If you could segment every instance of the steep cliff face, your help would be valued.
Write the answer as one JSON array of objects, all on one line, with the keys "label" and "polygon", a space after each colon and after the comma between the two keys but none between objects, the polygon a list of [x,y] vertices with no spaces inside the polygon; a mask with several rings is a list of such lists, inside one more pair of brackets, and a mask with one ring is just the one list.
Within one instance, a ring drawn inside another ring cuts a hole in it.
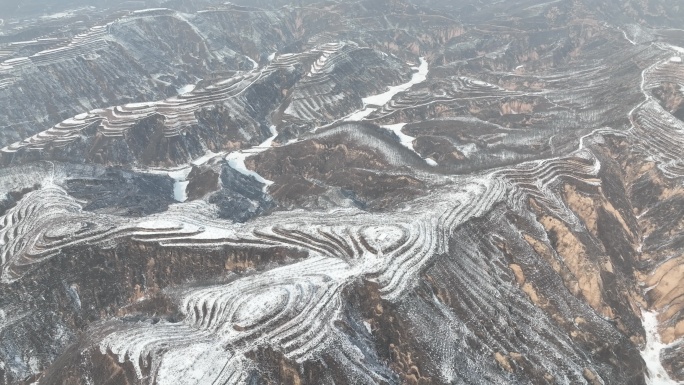
[{"label": "steep cliff face", "polygon": [[72,10],[40,18],[14,15],[0,22],[0,384],[454,384],[674,384],[684,381],[684,160],[679,149],[684,148],[684,39],[681,10],[662,2],[476,2],[381,0],[350,2],[154,2]]}]

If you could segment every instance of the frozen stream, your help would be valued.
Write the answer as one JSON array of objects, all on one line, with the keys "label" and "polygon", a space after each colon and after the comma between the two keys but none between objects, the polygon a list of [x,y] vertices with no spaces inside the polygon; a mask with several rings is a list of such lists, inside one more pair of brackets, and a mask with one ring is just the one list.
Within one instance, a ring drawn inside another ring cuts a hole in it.
[{"label": "frozen stream", "polygon": [[[362,120],[383,105],[389,102],[396,94],[408,90],[414,85],[425,81],[429,70],[428,63],[424,58],[420,56],[420,64],[409,82],[396,86],[390,86],[388,92],[363,98],[364,108],[347,116],[343,121],[355,121]],[[231,167],[244,175],[251,176],[264,185],[264,192],[273,182],[264,178],[257,173],[247,168],[245,164],[245,159],[253,155],[264,151],[272,146],[272,142],[278,134],[274,125],[269,128],[272,135],[259,145],[248,149],[235,151],[227,154],[225,158]],[[188,184],[186,178],[191,168],[169,172],[169,176],[175,180],[174,187],[174,198],[180,202],[184,202],[187,198],[185,190]],[[402,133],[401,128],[406,124],[403,123],[384,127],[395,132],[400,138],[403,145],[414,151],[412,144],[414,138]],[[177,91],[181,94],[192,91],[195,85],[188,85]],[[428,164],[435,166],[435,162],[430,159],[425,159]],[[212,153],[204,157],[207,160],[217,155]],[[193,164],[201,163],[196,160]]]},{"label": "frozen stream", "polygon": [[264,192],[273,182],[264,178],[257,173],[248,169],[245,165],[245,159],[255,154],[262,152],[271,147],[273,141],[277,135],[276,126],[270,126],[271,136],[259,145],[248,149],[235,151],[228,153],[219,153],[209,152],[205,155],[193,161],[190,166],[168,172],[168,176],[175,180],[174,185],[174,199],[179,202],[185,202],[187,198],[186,188],[189,183],[187,177],[192,169],[192,165],[197,166],[207,162],[212,159],[220,156],[224,158],[232,168],[244,175],[251,176],[264,185]]},{"label": "frozen stream", "polygon": [[260,153],[271,147],[273,141],[278,134],[275,126],[273,124],[270,129],[272,135],[259,145],[248,149],[235,151],[228,154],[225,159],[226,159],[231,167],[243,174],[254,178],[259,182],[265,185],[264,188],[264,192],[266,192],[267,187],[273,183],[273,182],[264,178],[257,173],[246,168],[245,163],[245,159],[250,156]]},{"label": "frozen stream", "polygon": [[[391,131],[400,139],[400,143],[407,148],[413,152],[420,156],[420,154],[416,152],[413,146],[414,137],[404,134],[401,130],[407,123],[396,123],[398,124],[386,125],[382,125],[381,127]],[[438,166],[437,162],[430,158],[423,158],[428,165],[434,166]]]},{"label": "frozen stream", "polygon": [[426,80],[429,69],[428,66],[428,62],[422,57],[420,57],[420,64],[416,73],[414,73],[410,81],[401,85],[389,87],[389,90],[381,94],[370,96],[362,99],[365,108],[353,113],[344,119],[346,121],[356,121],[364,119],[373,112],[390,101],[396,94],[410,89],[413,85],[421,83]]},{"label": "frozen stream", "polygon": [[186,179],[192,168],[189,167],[181,169],[167,172],[170,178],[174,179],[174,199],[179,202],[183,202],[187,200],[186,186],[190,183]]},{"label": "frozen stream", "polygon": [[[363,120],[368,116],[379,108],[387,103],[397,94],[409,89],[414,85],[426,81],[429,70],[428,62],[422,57],[420,57],[420,64],[409,82],[396,86],[390,86],[388,91],[381,94],[370,96],[362,99],[364,106],[362,109],[355,112],[343,119],[345,121],[356,121]],[[415,138],[404,134],[401,130],[407,123],[397,123],[399,124],[386,125],[380,126],[395,133],[399,138],[402,145],[415,152],[412,143]],[[437,166],[437,164],[433,159],[425,158],[426,163],[432,166]]]},{"label": "frozen stream", "polygon": [[683,383],[671,379],[662,365],[660,358],[660,352],[668,346],[661,341],[658,331],[658,327],[657,312],[642,312],[643,324],[646,336],[646,345],[641,354],[645,362],[650,375],[651,376],[646,378],[648,385],[682,385]]},{"label": "frozen stream", "polygon": [[[362,120],[378,108],[391,100],[396,94],[407,90],[413,86],[426,80],[428,72],[428,62],[421,56],[418,71],[413,74],[409,82],[396,86],[389,87],[389,90],[381,94],[370,96],[362,99],[364,105],[363,109],[350,115],[343,120],[347,121]],[[232,152],[225,157],[231,167],[245,175],[253,177],[259,182],[265,185],[264,190],[274,182],[264,178],[257,173],[248,169],[245,165],[245,159],[250,156],[262,152],[271,147],[273,141],[277,135],[276,126],[270,126],[272,136],[259,145],[249,149]],[[402,138],[402,144],[413,150],[411,143],[413,138],[402,134],[400,130],[403,124],[395,126],[390,128]],[[404,143],[405,138],[408,142]]]}]

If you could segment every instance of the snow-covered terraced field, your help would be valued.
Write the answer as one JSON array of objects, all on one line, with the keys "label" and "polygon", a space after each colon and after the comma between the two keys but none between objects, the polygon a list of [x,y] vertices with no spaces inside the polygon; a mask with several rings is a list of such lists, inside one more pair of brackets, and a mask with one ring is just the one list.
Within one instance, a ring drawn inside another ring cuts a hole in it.
[{"label": "snow-covered terraced field", "polygon": [[203,108],[238,97],[247,89],[260,79],[271,74],[279,68],[287,68],[294,63],[293,58],[287,57],[280,60],[276,60],[260,71],[254,71],[238,75],[234,77],[216,82],[201,89],[197,89],[160,101],[153,102],[133,103],[102,109],[96,109],[68,119],[45,131],[39,133],[21,142],[14,143],[0,150],[4,152],[15,152],[22,149],[40,150],[49,145],[54,146],[63,146],[68,144],[79,137],[84,129],[96,123],[98,132],[107,137],[120,137],[135,124],[144,119],[156,115],[162,117],[164,122],[163,136],[170,137],[180,135],[183,129],[196,123],[195,113]]},{"label": "snow-covered terraced field", "polygon": [[[164,384],[176,375],[189,376],[194,370],[203,373],[205,381],[245,375],[232,374],[234,358],[257,346],[266,345],[281,351],[289,358],[302,362],[335,347],[337,340],[344,337],[337,334],[334,325],[340,314],[344,288],[359,278],[366,277],[377,283],[384,298],[394,301],[413,285],[417,276],[433,256],[448,252],[448,239],[455,228],[466,221],[484,214],[505,197],[506,185],[484,177],[463,181],[463,187],[455,191],[440,191],[416,203],[416,209],[391,217],[379,217],[356,211],[329,213],[304,213],[294,222],[289,214],[272,216],[262,225],[260,220],[243,227],[213,228],[188,236],[198,226],[197,222],[185,223],[182,215],[159,217],[143,227],[163,235],[144,238],[146,242],[159,242],[168,247],[180,244],[197,245],[194,240],[201,240],[201,245],[257,243],[266,247],[279,245],[306,250],[311,256],[303,261],[229,283],[184,292],[177,297],[185,318],[180,324],[139,325],[130,330],[115,331],[102,340],[100,350],[114,354],[122,361],[127,360],[137,366],[143,357],[152,357],[151,369],[156,380]],[[207,351],[227,347],[235,354],[206,357]],[[217,366],[225,369],[213,372],[208,366]],[[137,367],[136,371],[142,377],[143,368]],[[425,210],[428,204],[435,210]]]},{"label": "snow-covered terraced field", "polygon": [[606,1],[551,2],[524,0],[508,2],[399,1],[317,2],[193,0],[160,4],[132,2],[49,12],[32,18],[9,12],[0,29],[0,385],[30,384],[621,384],[640,385],[684,382],[683,243],[684,56],[681,12],[663,0],[627,1],[622,8]]}]

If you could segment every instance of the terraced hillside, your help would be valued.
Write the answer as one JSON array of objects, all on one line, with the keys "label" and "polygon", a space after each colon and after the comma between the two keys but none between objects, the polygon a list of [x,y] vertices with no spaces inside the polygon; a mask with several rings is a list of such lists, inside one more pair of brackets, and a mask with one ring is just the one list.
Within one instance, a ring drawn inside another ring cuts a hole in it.
[{"label": "terraced hillside", "polygon": [[666,0],[544,2],[535,0],[491,1],[404,0],[324,1],[146,1],[88,7],[76,0],[46,13],[32,1],[0,18],[0,384],[684,384],[684,60],[684,7]]}]

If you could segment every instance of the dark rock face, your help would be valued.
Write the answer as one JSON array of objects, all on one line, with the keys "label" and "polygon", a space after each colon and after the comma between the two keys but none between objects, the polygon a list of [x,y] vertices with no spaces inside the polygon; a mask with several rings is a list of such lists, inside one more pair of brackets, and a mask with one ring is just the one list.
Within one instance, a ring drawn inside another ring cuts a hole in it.
[{"label": "dark rock face", "polygon": [[[218,217],[243,222],[253,217],[261,214],[273,207],[274,203],[270,195],[264,192],[264,185],[253,178],[245,175],[235,170],[227,164],[223,163],[220,169],[220,175],[218,180],[220,184],[220,189],[208,196],[207,201],[212,204],[216,205]],[[197,185],[206,186],[208,185],[199,180]]]},{"label": "dark rock face", "polygon": [[684,158],[684,54],[683,9],[659,0],[590,2],[398,0],[268,2],[150,1],[76,9],[81,2],[75,0],[42,16],[32,0],[0,15],[0,74],[0,384],[673,384],[684,381]]},{"label": "dark rock face", "polygon": [[102,170],[102,174],[95,177],[90,176],[82,179],[75,177],[66,180],[65,190],[75,198],[88,200],[87,204],[82,206],[84,210],[103,212],[115,212],[119,215],[139,216],[166,211],[173,201],[172,186],[172,179],[166,176],[138,174],[115,169]]}]

